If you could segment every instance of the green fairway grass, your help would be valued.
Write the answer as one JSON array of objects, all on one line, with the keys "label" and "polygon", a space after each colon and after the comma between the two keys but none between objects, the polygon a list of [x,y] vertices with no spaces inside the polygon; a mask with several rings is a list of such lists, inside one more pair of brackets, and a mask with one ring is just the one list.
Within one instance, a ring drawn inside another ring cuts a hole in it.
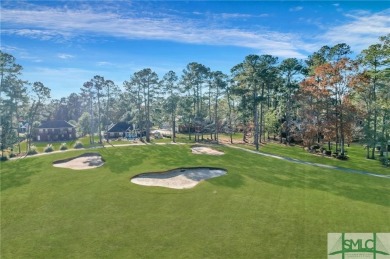
[{"label": "green fairway grass", "polygon": [[[35,146],[38,153],[43,153],[48,144],[52,145],[54,151],[58,151],[62,143],[65,143],[68,149],[73,149],[74,144],[78,141],[82,143],[84,148],[90,148],[94,146],[102,146],[98,144],[99,140],[99,136],[94,136],[95,145],[91,144],[89,136],[85,136],[77,139],[78,140],[59,141],[55,142],[51,141],[51,142],[40,141],[40,142],[36,141],[32,142],[32,145]],[[116,145],[130,144],[137,143],[143,143],[138,139],[134,141],[123,138],[124,139],[110,139],[109,144],[103,139],[105,146]],[[176,142],[185,143],[194,143],[194,137],[190,140],[188,139],[188,135],[182,134],[177,134]],[[14,145],[13,153],[17,154],[26,152],[26,141],[20,142],[20,152],[18,145]],[[156,139],[151,138],[151,144],[158,143],[171,143],[173,139],[169,138]],[[8,156],[8,151],[7,154]]]},{"label": "green fairway grass", "polygon": [[[222,146],[217,147],[226,153],[221,156],[195,155],[191,153],[190,145],[146,145],[93,149],[101,154],[106,162],[102,167],[81,171],[53,167],[51,162],[88,152],[79,150],[39,157],[33,157],[1,163],[1,258],[310,258],[327,258],[327,232],[390,232],[390,179],[348,173],[288,162]],[[195,166],[221,167],[228,171],[227,175],[202,182],[193,189],[179,190],[157,187],[138,186],[129,182],[131,177],[144,172],[164,171],[175,168]]]},{"label": "green fairway grass", "polygon": [[[39,141],[32,142],[32,145],[35,146],[38,153],[43,153],[48,144],[52,145],[52,146],[55,152],[56,151],[60,150],[60,145],[61,147],[62,143],[65,143],[68,149],[74,148],[73,147],[74,143],[75,145],[76,140],[70,140],[66,141],[48,142],[37,142]],[[27,145],[26,141],[24,141],[20,143],[20,153],[23,153],[26,152]],[[19,152],[18,145],[14,145],[14,150],[12,151],[16,154],[18,154]]]},{"label": "green fairway grass", "polygon": [[[361,170],[378,174],[390,175],[390,168],[382,165],[378,160],[366,159],[365,156],[364,149],[361,145],[355,144],[351,145],[350,147],[346,147],[346,151],[348,152],[348,160],[341,160],[331,157],[323,156],[320,154],[312,154],[305,150],[300,146],[287,146],[283,144],[269,143],[265,144],[262,144],[259,150],[261,152],[300,160],[310,162],[341,167],[358,170]],[[256,148],[252,145],[246,145],[241,144],[237,146],[253,150]]]}]

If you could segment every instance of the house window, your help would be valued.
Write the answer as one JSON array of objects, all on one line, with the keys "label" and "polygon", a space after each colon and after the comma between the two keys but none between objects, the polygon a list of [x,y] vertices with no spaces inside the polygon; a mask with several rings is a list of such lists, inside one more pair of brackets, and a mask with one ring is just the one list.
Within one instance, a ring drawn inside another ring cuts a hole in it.
[{"label": "house window", "polygon": [[116,135],[115,134],[114,132],[110,132],[110,136],[112,137]]},{"label": "house window", "polygon": [[44,129],[39,129],[39,133],[43,133],[44,131]]}]

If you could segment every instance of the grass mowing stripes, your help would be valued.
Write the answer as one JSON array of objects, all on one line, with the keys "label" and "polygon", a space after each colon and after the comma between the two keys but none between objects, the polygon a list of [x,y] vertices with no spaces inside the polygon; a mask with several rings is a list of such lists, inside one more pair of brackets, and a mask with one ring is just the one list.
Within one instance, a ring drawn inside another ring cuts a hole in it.
[{"label": "grass mowing stripes", "polygon": [[[327,232],[390,232],[390,181],[362,175],[347,174],[325,169],[291,163],[228,148],[218,147],[226,153],[222,156],[192,155],[188,145],[150,145],[117,148],[97,149],[106,161],[104,166],[96,169],[81,171],[52,167],[52,161],[82,154],[83,150],[1,163],[1,258],[61,258],[65,257],[88,258],[289,258],[326,258]],[[157,171],[189,166],[213,166],[228,169],[227,175],[205,181],[192,189],[184,190],[139,186],[128,182],[131,177],[142,172]]]}]

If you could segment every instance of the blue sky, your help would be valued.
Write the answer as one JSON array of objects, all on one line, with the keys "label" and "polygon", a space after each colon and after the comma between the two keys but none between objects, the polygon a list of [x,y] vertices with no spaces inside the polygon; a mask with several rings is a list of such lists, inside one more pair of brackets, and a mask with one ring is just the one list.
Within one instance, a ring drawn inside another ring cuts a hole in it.
[{"label": "blue sky", "polygon": [[68,96],[72,92],[78,93],[81,86],[95,75],[100,75],[112,80],[120,86],[135,72],[148,67],[157,72],[161,77],[170,70],[180,74],[189,62],[199,62],[215,70],[220,70],[228,74],[231,68],[242,61],[247,54],[273,54],[281,59],[292,57],[303,59],[324,45],[332,45],[343,42],[349,44],[356,55],[368,46],[377,42],[378,37],[390,33],[390,1],[153,1],[122,1],[114,0],[86,1],[2,0],[1,5],[1,50],[15,56],[18,63],[24,67],[22,78],[31,82],[40,81],[52,89],[52,97],[57,98]]}]

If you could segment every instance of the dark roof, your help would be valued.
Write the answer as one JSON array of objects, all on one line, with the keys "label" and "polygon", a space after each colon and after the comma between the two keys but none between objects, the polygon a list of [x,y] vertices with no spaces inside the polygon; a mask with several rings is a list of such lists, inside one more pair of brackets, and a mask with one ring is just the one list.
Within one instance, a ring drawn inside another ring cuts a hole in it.
[{"label": "dark roof", "polygon": [[107,132],[124,132],[130,128],[131,129],[132,129],[132,125],[131,125],[126,122],[119,122],[115,124],[114,124],[109,128]]},{"label": "dark roof", "polygon": [[37,128],[71,128],[75,127],[71,124],[63,120],[54,120],[52,121],[47,121],[41,122],[41,125]]}]

